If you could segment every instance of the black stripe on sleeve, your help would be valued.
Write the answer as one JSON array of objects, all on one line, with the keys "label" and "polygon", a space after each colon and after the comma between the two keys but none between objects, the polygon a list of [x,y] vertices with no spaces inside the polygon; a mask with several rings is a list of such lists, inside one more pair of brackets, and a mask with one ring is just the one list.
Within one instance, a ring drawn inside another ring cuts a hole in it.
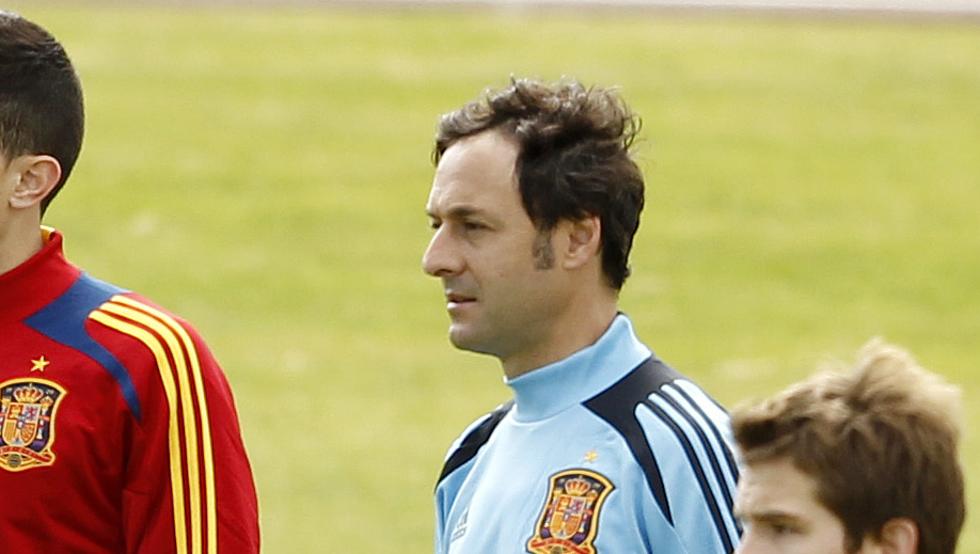
[{"label": "black stripe on sleeve", "polygon": [[[710,440],[701,425],[689,411],[670,395],[662,390],[656,394],[675,409],[694,431],[705,452],[713,472],[716,481],[722,493],[729,515],[733,509],[733,499],[723,470]],[[723,452],[727,451],[727,444],[719,438],[719,446]],[[677,391],[677,386],[672,384],[665,387]],[[739,530],[738,523],[734,521],[736,530]]]},{"label": "black stripe on sleeve", "polygon": [[662,408],[647,398],[643,403],[674,433],[687,456],[690,466],[694,473],[720,538],[725,548],[725,552],[732,552],[734,548],[732,541],[725,526],[717,501],[711,489],[696,453],[689,439],[674,419]]},{"label": "black stripe on sleeve", "polygon": [[[680,386],[674,385],[671,388],[676,391],[687,400],[687,401],[701,416],[708,424],[718,443],[722,445],[726,462],[735,482],[738,482],[739,476],[739,472],[738,467],[732,452],[723,438],[720,431],[711,418],[709,418],[700,405]],[[722,411],[725,408],[721,407]]]},{"label": "black stripe on sleeve", "polygon": [[489,439],[498,424],[511,409],[514,404],[512,399],[497,408],[478,425],[469,432],[445,463],[437,481],[437,487],[440,482],[454,471],[475,457],[478,451]]},{"label": "black stripe on sleeve", "polygon": [[660,508],[666,520],[672,525],[673,521],[665,486],[658,464],[641,425],[634,414],[637,406],[645,402],[648,396],[664,385],[680,377],[675,371],[658,360],[650,357],[609,388],[583,403],[585,407],[612,426],[625,440],[632,455],[643,471],[652,495]]}]

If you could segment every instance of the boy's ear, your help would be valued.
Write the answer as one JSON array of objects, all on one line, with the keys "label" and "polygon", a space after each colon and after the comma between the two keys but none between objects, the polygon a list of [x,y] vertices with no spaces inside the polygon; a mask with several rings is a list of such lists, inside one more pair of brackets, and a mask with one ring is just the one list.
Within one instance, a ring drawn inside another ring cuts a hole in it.
[{"label": "boy's ear", "polygon": [[884,554],[916,554],[918,550],[919,536],[919,532],[918,527],[915,522],[908,518],[900,517],[902,518],[894,518],[886,522],[882,529],[880,536],[879,546]]},{"label": "boy's ear", "polygon": [[12,160],[8,167],[9,171],[15,172],[19,180],[13,189],[9,199],[11,207],[17,209],[29,208],[34,205],[39,205],[58,183],[61,176],[61,170],[59,162],[53,157],[49,155],[23,155]]}]

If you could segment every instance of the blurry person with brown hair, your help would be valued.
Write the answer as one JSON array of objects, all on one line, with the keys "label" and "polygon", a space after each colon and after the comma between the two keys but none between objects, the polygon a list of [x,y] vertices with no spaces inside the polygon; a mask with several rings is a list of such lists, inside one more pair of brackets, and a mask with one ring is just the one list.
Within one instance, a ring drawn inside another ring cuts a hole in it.
[{"label": "blurry person with brown hair", "polygon": [[735,509],[746,528],[738,554],[953,554],[965,515],[963,474],[958,461],[958,421],[959,389],[920,367],[906,351],[874,340],[862,349],[857,366],[848,373],[821,373],[762,402],[733,411],[732,426],[744,466]]}]

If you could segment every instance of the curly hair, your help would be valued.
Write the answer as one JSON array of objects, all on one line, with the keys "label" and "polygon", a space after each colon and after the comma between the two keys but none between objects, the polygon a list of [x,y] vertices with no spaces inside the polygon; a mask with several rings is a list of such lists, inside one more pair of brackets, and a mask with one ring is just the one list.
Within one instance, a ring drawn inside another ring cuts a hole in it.
[{"label": "curly hair", "polygon": [[902,517],[912,519],[919,528],[919,554],[953,554],[965,516],[964,483],[957,452],[959,435],[959,390],[934,374],[922,369],[905,350],[874,340],[862,349],[856,369],[848,373],[821,373],[761,403],[733,411],[732,427],[745,464],[785,458],[816,481],[817,500],[840,519],[845,529],[849,549],[857,550],[865,536],[879,538],[883,526],[891,519]]},{"label": "curly hair", "polygon": [[523,207],[540,233],[550,231],[562,220],[577,220],[591,216],[599,216],[602,230],[601,260],[606,281],[613,289],[620,290],[630,272],[628,259],[644,202],[644,177],[629,151],[642,124],[614,89],[584,86],[575,80],[564,80],[551,84],[529,79],[511,79],[510,86],[500,90],[489,90],[481,97],[441,117],[432,158],[436,166],[447,149],[460,139],[489,130],[500,130],[515,139],[520,148],[515,167]]}]

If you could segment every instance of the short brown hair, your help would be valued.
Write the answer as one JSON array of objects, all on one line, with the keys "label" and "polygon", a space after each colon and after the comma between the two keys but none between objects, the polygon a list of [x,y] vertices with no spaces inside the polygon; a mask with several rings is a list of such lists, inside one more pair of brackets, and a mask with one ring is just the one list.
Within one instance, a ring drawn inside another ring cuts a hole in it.
[{"label": "short brown hair", "polygon": [[16,14],[0,10],[0,151],[9,158],[27,154],[46,154],[56,158],[61,168],[61,176],[54,188],[41,202],[42,213],[68,179],[80,151],[84,126],[83,100],[80,82],[70,60],[61,44],[49,33],[38,25]]},{"label": "short brown hair", "polygon": [[520,148],[515,169],[524,209],[539,231],[550,231],[562,220],[577,220],[590,216],[600,216],[602,270],[609,285],[619,291],[630,272],[628,259],[644,202],[643,174],[629,153],[641,123],[614,89],[585,86],[570,78],[549,85],[534,79],[512,79],[509,87],[499,90],[489,90],[481,97],[441,117],[433,152],[433,162],[437,165],[444,152],[458,140],[489,130],[500,130],[516,140]]},{"label": "short brown hair", "polygon": [[876,340],[862,348],[857,366],[849,373],[824,372],[792,387],[761,403],[733,411],[732,427],[745,464],[750,464],[788,457],[798,469],[815,479],[817,500],[840,519],[845,529],[849,549],[856,550],[867,535],[877,539],[884,524],[894,518],[909,518],[919,528],[919,554],[953,554],[965,515],[963,474],[958,461],[958,420],[959,390],[932,373],[922,369],[906,351]]}]

